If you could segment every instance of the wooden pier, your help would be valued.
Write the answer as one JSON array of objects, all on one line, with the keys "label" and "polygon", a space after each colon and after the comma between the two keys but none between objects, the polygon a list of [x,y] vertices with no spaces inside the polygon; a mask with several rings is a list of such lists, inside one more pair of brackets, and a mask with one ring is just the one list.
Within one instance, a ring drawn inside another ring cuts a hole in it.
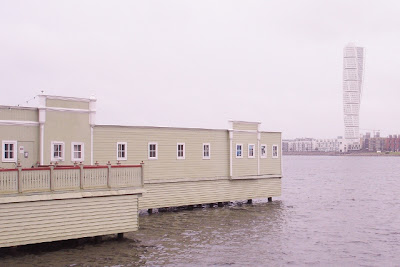
[{"label": "wooden pier", "polygon": [[52,241],[112,234],[121,234],[125,232],[136,231],[138,227],[138,200],[143,192],[143,165],[120,165],[86,166],[80,165],[59,167],[51,165],[47,167],[31,168],[0,169],[0,247],[5,247]]}]

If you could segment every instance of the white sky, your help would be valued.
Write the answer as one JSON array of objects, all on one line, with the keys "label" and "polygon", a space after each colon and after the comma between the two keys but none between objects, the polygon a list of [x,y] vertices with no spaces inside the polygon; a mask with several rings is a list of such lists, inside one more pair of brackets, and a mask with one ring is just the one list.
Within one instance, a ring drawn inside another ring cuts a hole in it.
[{"label": "white sky", "polygon": [[227,119],[261,121],[263,130],[282,131],[284,138],[307,137],[323,138],[343,135],[342,86],[342,48],[351,41],[366,48],[366,67],[364,89],[361,107],[360,128],[381,130],[383,134],[399,133],[400,91],[400,1],[354,1],[346,0],[322,1],[318,0],[300,1],[265,0],[259,1],[168,1],[12,1],[0,0],[0,105],[23,105],[42,90],[47,94],[87,97],[94,93],[98,100],[98,124],[151,125],[216,128],[227,128]]}]

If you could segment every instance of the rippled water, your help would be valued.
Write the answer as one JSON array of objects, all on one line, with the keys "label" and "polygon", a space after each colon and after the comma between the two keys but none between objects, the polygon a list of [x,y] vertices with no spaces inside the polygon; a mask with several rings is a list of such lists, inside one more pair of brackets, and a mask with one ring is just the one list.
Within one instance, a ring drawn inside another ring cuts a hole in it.
[{"label": "rippled water", "polygon": [[284,161],[283,196],[269,203],[265,200],[256,201],[251,205],[238,203],[220,208],[204,208],[187,211],[160,213],[140,216],[141,229],[137,232],[126,234],[124,241],[116,241],[111,237],[100,243],[78,241],[60,242],[44,245],[29,246],[16,251],[0,250],[0,265],[77,266],[83,265],[94,266],[180,265],[187,266],[229,265],[236,266],[250,265],[265,266],[294,265],[395,266],[400,264],[400,157],[377,157],[285,156]]}]

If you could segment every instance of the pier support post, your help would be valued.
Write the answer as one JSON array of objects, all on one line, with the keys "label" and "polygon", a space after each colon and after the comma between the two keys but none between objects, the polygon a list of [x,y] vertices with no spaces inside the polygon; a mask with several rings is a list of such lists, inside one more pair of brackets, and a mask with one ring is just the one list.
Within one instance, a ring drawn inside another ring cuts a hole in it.
[{"label": "pier support post", "polygon": [[253,200],[252,199],[248,199],[247,202],[247,204],[252,204],[253,202]]},{"label": "pier support post", "polygon": [[268,202],[272,202],[272,197],[268,197]]},{"label": "pier support post", "polygon": [[122,240],[123,239],[124,233],[118,233],[117,235],[117,239],[120,240]]},{"label": "pier support post", "polygon": [[151,214],[153,213],[153,209],[148,209],[148,213]]}]

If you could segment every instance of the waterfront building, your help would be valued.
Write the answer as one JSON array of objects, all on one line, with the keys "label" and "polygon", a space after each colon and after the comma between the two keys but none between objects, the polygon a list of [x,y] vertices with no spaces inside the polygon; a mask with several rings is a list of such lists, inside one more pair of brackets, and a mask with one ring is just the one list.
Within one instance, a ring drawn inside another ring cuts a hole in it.
[{"label": "waterfront building", "polygon": [[211,129],[139,126],[96,125],[96,99],[39,95],[39,107],[35,108],[0,106],[0,134],[2,159],[0,168],[14,168],[19,161],[24,168],[40,165],[46,165],[56,162],[60,165],[70,165],[81,162],[85,165],[93,165],[97,163],[104,165],[108,162],[132,165],[143,163],[144,189],[147,191],[139,201],[139,209],[148,209],[261,198],[275,197],[281,195],[281,133],[260,131],[260,122],[229,121],[229,129]]},{"label": "waterfront building", "polygon": [[325,139],[303,138],[297,138],[292,140],[286,139],[282,141],[282,147],[284,152],[310,152],[314,151],[325,152],[338,152],[340,153],[347,152],[347,148],[346,141],[341,137],[334,139]]},{"label": "waterfront building", "polygon": [[282,141],[282,145],[283,151],[288,152],[307,152],[314,151],[315,149],[316,144],[314,139],[310,138],[297,138],[293,140],[289,140],[287,139]]},{"label": "waterfront building", "polygon": [[362,91],[365,55],[363,47],[359,47],[353,44],[349,44],[344,48],[343,59],[343,99],[344,121],[345,130],[344,135],[347,145],[348,150],[357,150],[361,149],[359,127],[359,115]]}]

